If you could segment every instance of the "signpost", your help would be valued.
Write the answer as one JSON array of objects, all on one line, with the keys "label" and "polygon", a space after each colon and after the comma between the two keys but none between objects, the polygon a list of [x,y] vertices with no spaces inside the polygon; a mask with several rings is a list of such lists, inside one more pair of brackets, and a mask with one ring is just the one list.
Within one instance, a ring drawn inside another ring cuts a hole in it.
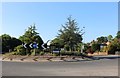
[{"label": "signpost", "polygon": [[[38,47],[39,49],[38,44],[37,42],[34,42],[29,44],[27,43],[22,44],[25,49],[30,48],[34,49],[35,54],[36,56],[36,50]],[[42,44],[41,46],[43,49],[43,50],[47,49],[47,43],[51,40],[46,41],[48,42]]]},{"label": "signpost", "polygon": [[33,48],[34,50],[35,56],[36,54],[36,48],[40,48],[38,47],[38,43],[34,42],[35,43],[27,44],[28,43],[23,44],[24,48],[27,48],[25,49],[29,48]]},{"label": "signpost", "polygon": [[35,43],[27,44],[28,43],[22,44],[24,47],[25,48],[39,48],[38,45],[38,43],[34,42]]}]

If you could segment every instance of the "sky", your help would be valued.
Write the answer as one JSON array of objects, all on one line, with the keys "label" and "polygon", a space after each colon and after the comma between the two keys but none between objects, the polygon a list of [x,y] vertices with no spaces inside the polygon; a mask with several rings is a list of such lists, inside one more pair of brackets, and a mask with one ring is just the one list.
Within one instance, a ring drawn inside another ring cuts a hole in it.
[{"label": "sky", "polygon": [[84,42],[89,42],[101,36],[106,36],[111,35],[114,37],[116,34],[118,30],[118,3],[116,2],[6,2],[2,3],[2,31],[0,34],[9,34],[9,35],[14,37],[19,38],[19,36],[23,35],[26,29],[31,25],[36,24],[37,31],[45,43],[47,40],[51,40],[55,38],[59,32],[57,31],[62,28],[62,23],[63,25],[66,23],[67,19],[71,14],[72,16],[72,18],[75,19],[78,24],[78,26],[80,29],[80,30],[84,27],[85,27],[84,32],[85,30],[85,34],[83,36]]}]

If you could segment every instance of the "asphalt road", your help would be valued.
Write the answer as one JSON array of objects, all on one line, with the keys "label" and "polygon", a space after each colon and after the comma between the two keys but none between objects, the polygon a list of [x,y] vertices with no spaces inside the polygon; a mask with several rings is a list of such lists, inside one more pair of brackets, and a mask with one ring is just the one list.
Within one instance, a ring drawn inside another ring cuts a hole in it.
[{"label": "asphalt road", "polygon": [[5,76],[118,76],[118,59],[102,59],[100,60],[87,61],[83,60],[85,61],[73,62],[6,62],[2,62],[2,75]]}]

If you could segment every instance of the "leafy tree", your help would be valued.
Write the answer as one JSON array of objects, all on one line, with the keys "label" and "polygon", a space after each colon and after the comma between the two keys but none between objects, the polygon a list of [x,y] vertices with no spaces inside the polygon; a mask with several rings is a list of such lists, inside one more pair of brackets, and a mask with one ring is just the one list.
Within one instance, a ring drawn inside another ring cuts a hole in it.
[{"label": "leafy tree", "polygon": [[91,48],[93,52],[100,51],[100,44],[96,43],[95,43],[93,44],[92,44]]},{"label": "leafy tree", "polygon": [[107,37],[109,42],[110,41],[111,41],[113,37],[111,36],[113,35],[110,35]]},{"label": "leafy tree", "polygon": [[51,51],[57,48],[60,49],[60,48],[64,48],[64,44],[63,40],[60,39],[60,38],[56,38],[50,42],[50,47]]},{"label": "leafy tree", "polygon": [[118,31],[117,34],[116,38],[120,39],[120,31]]},{"label": "leafy tree", "polygon": [[120,51],[120,30],[119,32],[118,30],[117,35],[115,38],[111,40],[109,45],[107,47],[108,53],[111,54],[115,54],[116,51]]},{"label": "leafy tree", "polygon": [[21,44],[21,41],[20,40],[15,38],[16,37],[11,37],[11,36],[7,34],[4,34],[0,36],[0,37],[2,40],[2,52],[4,53],[8,52],[13,51],[15,47]]},{"label": "leafy tree", "polygon": [[9,52],[10,46],[10,40],[11,38],[8,34],[4,34],[0,36],[0,37],[2,40],[2,52],[5,53],[5,52]]},{"label": "leafy tree", "polygon": [[108,41],[107,37],[104,37],[102,36],[97,38],[97,42],[100,43],[100,44]]},{"label": "leafy tree", "polygon": [[108,44],[108,53],[111,54],[115,54],[116,51],[120,51],[120,43],[117,38],[114,38],[113,41],[112,40],[109,46]]},{"label": "leafy tree", "polygon": [[55,47],[57,48],[58,47],[63,48],[64,47],[64,43],[63,40],[62,40],[59,38],[55,38],[55,39],[51,41],[51,45],[57,46]]},{"label": "leafy tree", "polygon": [[62,29],[59,30],[59,33],[57,37],[59,40],[63,42],[64,47],[70,51],[76,50],[75,49],[75,45],[76,47],[78,43],[81,43],[82,39],[82,34],[80,34],[81,32],[80,33],[78,26],[77,28],[77,23],[74,18],[73,20],[71,17],[71,16],[67,18],[67,23],[66,21],[65,25],[62,25]]},{"label": "leafy tree", "polygon": [[15,47],[22,44],[22,42],[18,39],[14,37],[11,37],[10,44],[12,51],[13,51]]},{"label": "leafy tree", "polygon": [[[30,44],[35,42],[39,44],[38,46],[40,50],[41,49],[42,49],[41,45],[43,44],[43,41],[41,37],[40,37],[38,32],[36,32],[36,28],[35,25],[36,24],[32,25],[29,27],[28,28],[25,32],[24,35],[20,36],[19,38],[22,42],[28,44],[26,45],[30,45]],[[30,50],[32,49],[29,47],[26,49],[27,53],[31,54]]]}]

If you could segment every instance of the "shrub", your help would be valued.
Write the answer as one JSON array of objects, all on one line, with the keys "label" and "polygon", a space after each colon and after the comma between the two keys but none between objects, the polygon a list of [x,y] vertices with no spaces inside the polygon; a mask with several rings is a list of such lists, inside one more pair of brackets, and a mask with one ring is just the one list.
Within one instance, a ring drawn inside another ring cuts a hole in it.
[{"label": "shrub", "polygon": [[91,48],[93,52],[100,51],[100,45],[96,43],[95,43],[93,44],[92,44]]},{"label": "shrub", "polygon": [[15,48],[15,53],[12,54],[16,55],[26,55],[26,52],[24,47],[22,46],[24,45],[20,45]]},{"label": "shrub", "polygon": [[44,55],[46,53],[44,52],[40,52],[39,55]]}]

